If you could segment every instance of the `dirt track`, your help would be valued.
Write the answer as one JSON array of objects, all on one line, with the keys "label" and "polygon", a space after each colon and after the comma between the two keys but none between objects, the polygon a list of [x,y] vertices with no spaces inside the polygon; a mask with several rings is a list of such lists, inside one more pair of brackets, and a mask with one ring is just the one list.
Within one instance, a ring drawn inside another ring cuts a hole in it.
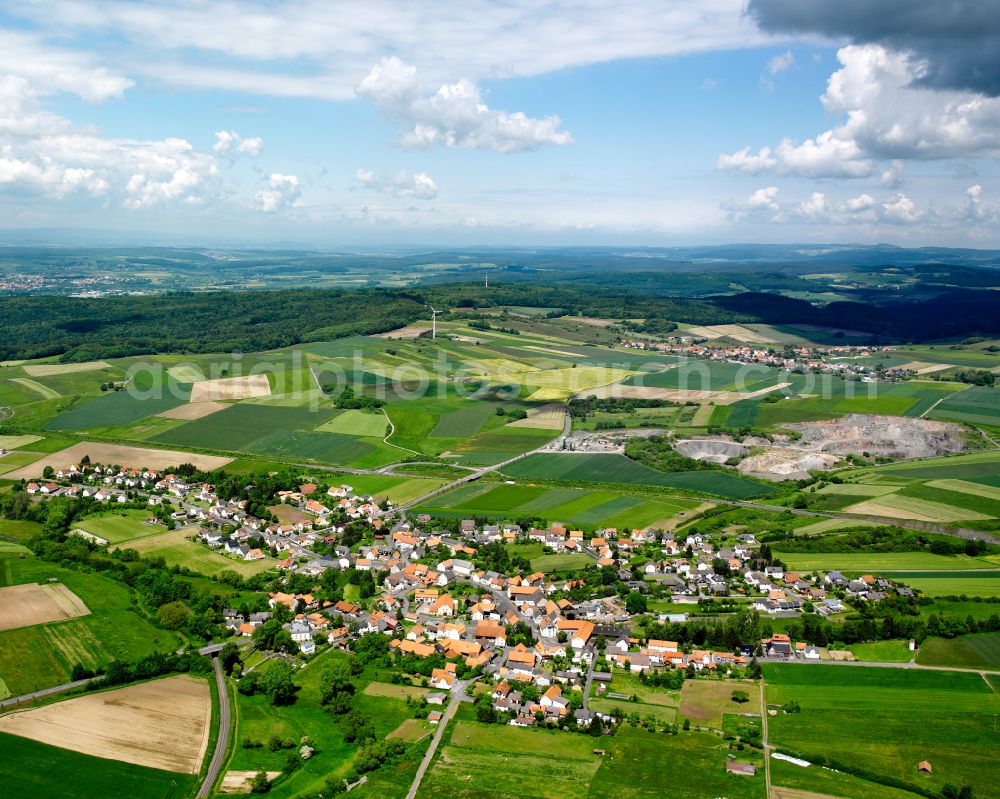
[{"label": "dirt track", "polygon": [[0,731],[28,738],[84,754],[182,773],[197,774],[207,748],[212,707],[210,690],[206,681],[182,675],[88,695],[0,717]]},{"label": "dirt track", "polygon": [[86,606],[72,591],[62,584],[45,584],[32,583],[0,588],[0,630],[5,630],[74,618],[89,614],[90,610]]}]

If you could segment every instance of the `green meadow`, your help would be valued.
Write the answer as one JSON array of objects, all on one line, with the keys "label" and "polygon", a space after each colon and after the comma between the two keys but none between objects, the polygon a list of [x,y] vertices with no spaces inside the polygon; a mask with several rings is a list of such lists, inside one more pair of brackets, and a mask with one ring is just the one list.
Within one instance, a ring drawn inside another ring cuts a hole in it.
[{"label": "green meadow", "polygon": [[[998,752],[994,726],[1000,707],[1000,699],[979,674],[823,665],[764,664],[768,705],[781,706],[794,700],[802,707],[800,712],[788,714],[780,712],[769,720],[769,740],[778,750],[813,762],[839,765],[938,791],[946,783],[971,784],[978,796],[995,796],[995,765]],[[932,762],[934,775],[919,775],[916,766],[922,759]]]},{"label": "green meadow", "polygon": [[679,511],[694,507],[698,503],[684,498],[631,495],[608,490],[591,490],[582,488],[538,486],[521,484],[513,485],[473,482],[434,497],[420,507],[419,511],[459,516],[483,515],[513,520],[523,516],[539,517],[551,523],[557,522],[588,529],[600,527],[637,528],[664,524]]},{"label": "green meadow", "polygon": [[78,662],[92,669],[118,658],[133,660],[154,652],[176,649],[181,640],[177,634],[154,626],[135,608],[133,591],[123,584],[96,574],[78,572],[30,557],[4,556],[0,553],[0,586],[46,581],[55,578],[72,590],[90,610],[90,614],[69,620],[0,631],[0,675],[13,695],[19,695],[68,681],[73,666]]},{"label": "green meadow", "polygon": [[503,467],[503,472],[516,478],[598,483],[609,482],[650,486],[671,487],[695,493],[705,493],[729,499],[746,499],[772,493],[773,489],[755,481],[745,479],[721,470],[704,470],[668,473],[658,471],[621,455],[612,454],[556,453],[537,453]]},{"label": "green meadow", "polygon": [[94,757],[0,732],[0,748],[4,756],[0,758],[0,786],[6,795],[23,799],[103,799],[115,795],[138,799],[183,799],[191,794],[196,785],[196,776],[155,769],[109,759]]}]

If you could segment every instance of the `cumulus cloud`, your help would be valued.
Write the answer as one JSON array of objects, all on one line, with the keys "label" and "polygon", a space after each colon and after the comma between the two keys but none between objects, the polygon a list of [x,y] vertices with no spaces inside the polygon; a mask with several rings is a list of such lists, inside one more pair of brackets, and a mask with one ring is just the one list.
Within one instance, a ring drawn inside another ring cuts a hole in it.
[{"label": "cumulus cloud", "polygon": [[761,188],[742,200],[724,202],[719,206],[731,223],[756,223],[835,226],[850,228],[889,229],[910,228],[914,230],[938,232],[962,228],[973,236],[991,231],[1000,221],[1000,200],[987,198],[981,185],[977,184],[967,188],[961,201],[947,200],[919,203],[905,193],[899,192],[878,199],[867,193],[839,200],[830,198],[825,192],[812,192],[806,199],[784,201],[779,198],[777,187]]},{"label": "cumulus cloud", "polygon": [[748,13],[764,31],[779,34],[816,34],[833,39],[848,40],[858,44],[878,44],[897,52],[910,54],[923,68],[910,78],[916,85],[949,90],[967,90],[993,97],[1000,96],[1000,38],[997,34],[997,21],[1000,17],[1000,0],[881,0],[874,2],[867,0],[749,0]]},{"label": "cumulus cloud", "polygon": [[489,108],[484,101],[479,87],[468,79],[443,85],[432,96],[424,96],[420,91],[415,67],[391,56],[375,65],[357,88],[358,96],[372,101],[383,115],[395,122],[401,129],[400,144],[405,147],[426,147],[438,145],[454,148],[493,150],[504,154],[536,149],[545,145],[562,145],[573,143],[572,135],[559,129],[561,122],[557,115],[535,120],[521,112],[508,112]]},{"label": "cumulus cloud", "polygon": [[767,71],[772,77],[784,71],[792,68],[795,64],[795,57],[790,49],[784,53],[774,56],[768,63]]},{"label": "cumulus cloud", "polygon": [[274,173],[270,175],[267,188],[256,192],[254,196],[254,205],[257,209],[266,213],[273,213],[297,207],[302,206],[300,181],[297,176]]},{"label": "cumulus cloud", "polygon": [[198,202],[217,170],[213,157],[197,151],[184,139],[145,140],[105,137],[92,128],[80,129],[64,117],[47,109],[45,104],[55,96],[69,92],[86,101],[97,102],[118,98],[131,84],[131,80],[110,71],[84,55],[55,48],[30,35],[0,31],[0,147],[0,191],[23,198],[40,197],[64,200],[78,195],[138,209],[169,202]]},{"label": "cumulus cloud", "polygon": [[431,176],[423,172],[410,173],[403,171],[391,176],[383,176],[369,170],[358,169],[354,178],[366,189],[393,195],[399,197],[421,199],[433,199],[437,196],[438,186]]},{"label": "cumulus cloud", "polygon": [[[815,177],[864,177],[874,173],[877,161],[921,159],[927,160],[969,157],[996,157],[1000,152],[1000,100],[962,91],[925,88],[913,83],[924,68],[908,54],[890,51],[880,45],[850,45],[837,52],[842,67],[831,75],[821,100],[827,112],[842,121],[837,126],[799,144],[787,138],[774,148],[762,147],[755,153],[749,148],[718,156],[716,168],[756,174],[767,172]],[[889,183],[898,181],[899,166],[890,166]]]},{"label": "cumulus cloud", "polygon": [[255,157],[260,155],[263,150],[263,140],[259,137],[244,138],[235,131],[217,131],[215,135],[216,141],[213,147],[213,151],[230,158],[234,158],[244,155]]}]

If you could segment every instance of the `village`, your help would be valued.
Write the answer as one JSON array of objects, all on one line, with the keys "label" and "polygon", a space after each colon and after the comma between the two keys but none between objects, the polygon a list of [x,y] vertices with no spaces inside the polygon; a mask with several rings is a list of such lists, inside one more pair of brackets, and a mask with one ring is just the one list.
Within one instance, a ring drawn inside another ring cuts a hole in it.
[{"label": "village", "polygon": [[[687,676],[742,676],[758,662],[789,660],[820,661],[820,648],[775,632],[727,652],[644,636],[639,620],[681,625],[701,617],[704,603],[731,602],[768,620],[835,616],[890,596],[913,597],[910,588],[868,575],[849,580],[837,572],[796,574],[773,562],[752,533],[676,534],[653,529],[582,531],[554,523],[542,528],[464,519],[452,523],[419,513],[412,522],[388,500],[354,494],[352,486],[305,482],[274,492],[269,520],[248,513],[248,500],[220,500],[214,485],[171,473],[87,463],[70,465],[53,472],[51,481],[24,486],[29,495],[83,497],[102,504],[143,503],[152,510],[147,523],[176,525],[191,530],[190,547],[206,547],[238,561],[266,560],[280,576],[267,596],[267,610],[223,609],[222,622],[228,635],[274,649],[300,663],[326,648],[351,649],[363,635],[383,635],[403,677],[446,694],[472,677],[489,684],[493,711],[513,725],[615,723],[588,708],[588,699],[609,692],[615,671],[644,675],[679,669]],[[519,568],[491,568],[506,547],[532,543],[553,555],[584,554],[592,565],[567,578]],[[351,599],[330,599],[324,588],[344,579],[366,588]],[[647,614],[649,600],[669,598],[673,612]],[[97,546],[109,543],[91,534],[76,531]],[[443,694],[428,697],[429,704],[443,703]],[[276,622],[281,628],[280,644],[275,643]],[[268,624],[269,636],[258,633]]]}]

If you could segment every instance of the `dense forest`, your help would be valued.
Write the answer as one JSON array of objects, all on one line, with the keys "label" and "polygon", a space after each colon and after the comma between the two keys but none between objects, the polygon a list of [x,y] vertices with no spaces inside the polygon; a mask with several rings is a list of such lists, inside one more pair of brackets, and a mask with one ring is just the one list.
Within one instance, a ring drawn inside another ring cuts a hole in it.
[{"label": "dense forest", "polygon": [[616,319],[644,318],[649,329],[669,329],[673,321],[707,324],[759,322],[774,324],[818,324],[872,333],[872,341],[888,343],[1000,334],[1000,292],[944,288],[892,293],[892,300],[879,296],[867,302],[834,302],[821,306],[777,294],[756,292],[701,298],[670,297],[636,289],[630,279],[627,288],[602,286],[568,278],[556,280],[550,275],[546,282],[535,280],[483,286],[466,282],[398,289],[239,291],[122,296],[98,298],[26,295],[0,297],[0,360],[59,356],[64,362],[162,352],[256,351],[352,335],[384,332],[428,316],[425,302],[457,310],[506,305],[545,308],[553,315],[578,314]]}]

